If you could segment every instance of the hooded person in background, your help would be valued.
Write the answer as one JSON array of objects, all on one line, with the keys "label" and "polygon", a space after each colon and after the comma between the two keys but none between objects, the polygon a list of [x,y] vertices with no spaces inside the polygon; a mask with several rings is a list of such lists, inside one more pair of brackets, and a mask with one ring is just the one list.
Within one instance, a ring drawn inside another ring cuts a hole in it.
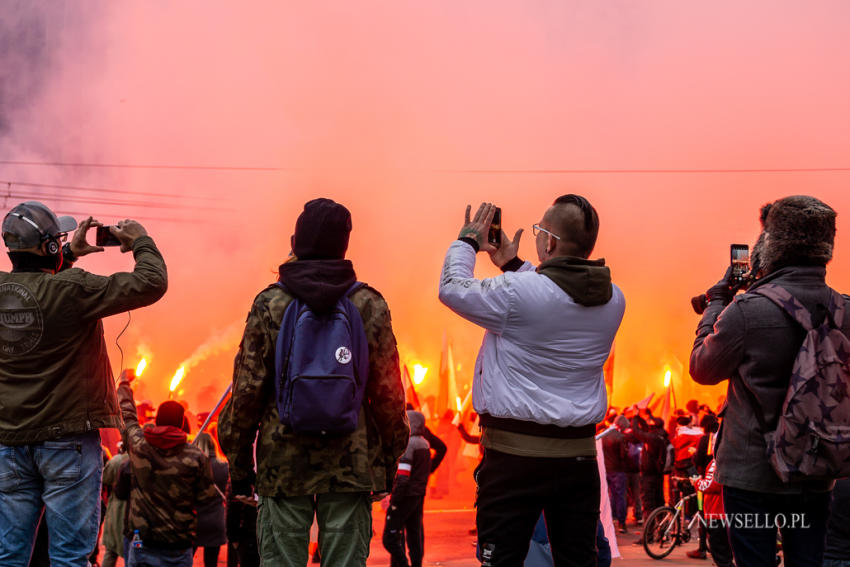
[{"label": "hooded person in background", "polygon": [[125,529],[125,536],[133,539],[137,534],[141,540],[139,546],[131,545],[126,562],[127,567],[191,567],[197,530],[197,509],[210,501],[221,501],[221,497],[213,482],[209,460],[199,448],[187,442],[184,409],[178,402],[166,400],[158,407],[154,426],[140,428],[130,383],[134,376],[132,370],[125,370],[120,376],[118,394],[124,422],[123,441],[129,455],[131,485],[128,514]]},{"label": "hooded person in background", "polygon": [[102,543],[105,549],[104,556],[100,567],[114,567],[118,557],[124,557],[123,548],[126,515],[128,500],[119,497],[115,490],[121,468],[129,458],[123,443],[118,441],[118,453],[108,461],[104,467],[103,476],[103,484],[108,494],[107,506],[103,529]]},{"label": "hooded person in background", "polygon": [[[395,481],[393,486],[382,539],[384,547],[392,555],[391,567],[421,567],[424,554],[424,530],[423,525],[424,503],[429,475],[431,471],[431,457],[430,446],[424,435],[426,427],[424,414],[408,409],[407,413],[410,426],[410,438],[405,452],[401,457]],[[405,555],[405,535],[410,559],[409,564]]]},{"label": "hooded person in background", "polygon": [[[383,498],[393,486],[398,460],[407,446],[409,434],[397,350],[389,309],[381,294],[369,286],[362,286],[349,296],[361,317],[368,346],[368,373],[365,396],[355,431],[349,435],[325,436],[299,434],[282,424],[275,399],[275,362],[276,342],[285,310],[295,296],[316,313],[327,313],[357,280],[351,260],[345,260],[352,224],[348,209],[329,199],[315,199],[305,204],[291,240],[294,257],[280,266],[280,284],[270,285],[254,299],[235,363],[232,395],[219,416],[219,440],[229,460],[233,495],[253,497],[255,488],[259,499],[257,531],[263,564],[304,567],[308,560],[309,531],[315,514],[318,521],[321,561],[328,565],[365,566],[371,535],[371,501]],[[255,474],[254,459],[255,437],[257,465]]]},{"label": "hooded person in background", "polygon": [[210,501],[197,508],[198,520],[197,536],[195,542],[196,548],[203,548],[203,559],[205,567],[215,567],[218,563],[220,548],[227,543],[226,532],[226,520],[225,495],[228,491],[229,477],[229,468],[227,462],[218,459],[216,443],[215,439],[210,433],[202,432],[195,438],[194,443],[208,458],[211,468],[213,480],[219,494],[219,498]]},{"label": "hooded person in background", "polygon": [[[832,481],[807,479],[784,483],[769,463],[764,435],[776,429],[791,379],[792,370],[807,331],[772,300],[758,293],[760,287],[773,284],[783,289],[812,314],[812,325],[820,325],[827,315],[832,292],[825,282],[826,264],[832,259],[836,211],[812,196],[791,196],[762,207],[761,217],[763,228],[752,254],[753,271],[760,276],[744,294],[735,297],[729,273],[707,291],[708,305],[699,324],[690,360],[690,374],[697,383],[711,385],[728,380],[727,404],[716,447],[716,479],[723,487],[725,514],[763,518],[760,527],[740,526],[734,522],[729,528],[729,537],[736,564],[749,566],[774,566],[777,525],[781,531],[785,559],[789,565],[822,565]],[[850,316],[845,315],[844,320],[834,322],[844,335],[850,335]],[[850,312],[850,302],[844,295],[845,313]],[[804,522],[791,523],[793,517],[804,518]]]},{"label": "hooded person in background", "polygon": [[16,206],[3,218],[2,235],[12,263],[12,273],[0,272],[0,428],[0,566],[26,566],[43,506],[43,519],[49,534],[49,560],[54,567],[84,566],[96,543],[99,525],[103,455],[99,429],[120,427],[121,423],[101,318],[155,303],[167,289],[166,267],[159,251],[140,223],[125,219],[109,229],[119,239],[122,252],[133,251],[135,270],[102,277],[71,266],[80,257],[104,250],[87,242],[88,230],[101,224],[90,217],[81,222],[69,243],[61,243],[78,224],[69,216],[58,217],[44,204],[30,200]]},{"label": "hooded person in background", "polygon": [[[487,566],[519,565],[525,559],[536,522],[543,511],[556,565],[597,565],[596,535],[600,508],[600,478],[596,461],[595,426],[604,416],[608,406],[603,369],[624,313],[625,299],[602,260],[589,260],[598,236],[599,217],[586,198],[571,194],[558,197],[533,228],[539,268],[517,258],[521,228],[512,240],[500,229],[500,246],[490,243],[488,236],[497,207],[484,202],[472,219],[467,206],[464,225],[445,255],[438,298],[458,315],[486,329],[474,372],[473,405],[480,418],[484,456],[475,474],[478,487],[477,515],[479,558]],[[476,252],[484,251],[505,274],[482,280],[474,278]]]},{"label": "hooded person in background", "polygon": [[626,533],[627,505],[627,470],[628,451],[626,431],[629,427],[629,423],[626,417],[619,414],[612,423],[617,427],[602,439],[602,443],[606,474],[606,479],[613,518],[617,520],[620,533]]},{"label": "hooded person in background", "polygon": [[641,503],[643,507],[643,517],[648,518],[650,513],[656,508],[664,505],[663,487],[664,483],[664,470],[666,458],[668,438],[664,428],[663,420],[652,416],[648,408],[643,408],[632,419],[627,436],[636,441],[643,443],[640,459],[640,481]]}]

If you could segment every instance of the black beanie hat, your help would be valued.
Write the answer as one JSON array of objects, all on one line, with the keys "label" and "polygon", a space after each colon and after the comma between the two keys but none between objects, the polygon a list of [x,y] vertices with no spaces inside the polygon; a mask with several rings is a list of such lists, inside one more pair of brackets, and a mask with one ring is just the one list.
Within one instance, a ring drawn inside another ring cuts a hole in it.
[{"label": "black beanie hat", "polygon": [[176,401],[168,400],[161,404],[158,408],[154,423],[158,426],[172,426],[182,428],[184,417],[184,407]]},{"label": "black beanie hat", "polygon": [[306,260],[315,259],[343,259],[348,246],[350,233],[352,226],[350,213],[346,207],[326,198],[318,198],[306,203],[303,211],[296,222],[293,246],[293,252],[297,258]]}]

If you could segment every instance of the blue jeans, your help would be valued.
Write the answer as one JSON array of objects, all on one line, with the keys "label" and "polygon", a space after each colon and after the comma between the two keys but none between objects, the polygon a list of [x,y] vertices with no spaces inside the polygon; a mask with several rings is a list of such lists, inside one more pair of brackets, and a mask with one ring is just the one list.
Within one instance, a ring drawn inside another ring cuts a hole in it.
[{"label": "blue jeans", "polygon": [[[553,560],[544,516],[542,513],[534,529],[528,554],[524,562],[524,567],[540,567],[553,565]],[[605,534],[602,522],[600,520],[597,525],[597,567],[610,567],[612,562],[612,557],[610,543]]]},{"label": "blue jeans", "polygon": [[103,465],[101,442],[98,430],[57,440],[22,446],[9,446],[0,444],[0,565],[7,567],[27,567],[38,523],[43,507],[49,535],[49,553],[52,567],[86,567],[88,554],[95,548],[99,527],[101,481]]},{"label": "blue jeans", "polygon": [[623,472],[606,472],[606,478],[608,486],[609,498],[612,510],[613,517],[621,526],[625,525],[627,512],[626,501],[626,487],[627,475]]},{"label": "blue jeans", "polygon": [[[728,521],[728,534],[736,565],[751,567],[775,567],[777,529],[781,530],[784,559],[785,564],[796,567],[802,566],[821,567],[824,553],[827,520],[829,515],[831,492],[782,495],[756,492],[729,487],[723,487],[724,510]],[[777,528],[781,523],[786,526]]]},{"label": "blue jeans", "polygon": [[139,548],[130,547],[127,563],[127,567],[192,567],[194,553],[192,548],[188,548],[183,550],[173,550],[148,548],[143,546]]}]

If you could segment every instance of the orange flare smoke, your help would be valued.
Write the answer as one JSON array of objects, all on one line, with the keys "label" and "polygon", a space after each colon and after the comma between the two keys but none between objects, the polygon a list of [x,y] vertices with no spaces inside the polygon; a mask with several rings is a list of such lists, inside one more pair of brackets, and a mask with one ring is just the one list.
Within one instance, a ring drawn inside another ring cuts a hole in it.
[{"label": "orange flare smoke", "polygon": [[173,393],[175,390],[182,380],[185,372],[184,367],[181,366],[176,372],[173,378],[172,378],[169,390]]}]

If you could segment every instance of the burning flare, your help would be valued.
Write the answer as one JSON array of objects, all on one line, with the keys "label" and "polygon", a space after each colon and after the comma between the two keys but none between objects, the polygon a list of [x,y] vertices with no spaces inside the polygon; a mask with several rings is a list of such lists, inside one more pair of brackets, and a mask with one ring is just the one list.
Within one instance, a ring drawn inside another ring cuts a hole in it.
[{"label": "burning flare", "polygon": [[147,363],[146,358],[142,358],[138,365],[137,365],[135,374],[137,378],[141,376],[145,369],[147,365]]},{"label": "burning flare", "polygon": [[171,381],[170,388],[169,387],[170,392],[174,392],[175,390],[182,380],[185,372],[184,367],[181,366],[176,372],[174,376]]},{"label": "burning flare", "polygon": [[429,369],[419,364],[415,364],[414,369],[413,382],[417,385],[421,384],[424,380],[427,373]]},{"label": "burning flare", "polygon": [[665,388],[670,386],[670,384],[672,376],[672,371],[669,369],[667,369],[664,375],[664,384]]}]

